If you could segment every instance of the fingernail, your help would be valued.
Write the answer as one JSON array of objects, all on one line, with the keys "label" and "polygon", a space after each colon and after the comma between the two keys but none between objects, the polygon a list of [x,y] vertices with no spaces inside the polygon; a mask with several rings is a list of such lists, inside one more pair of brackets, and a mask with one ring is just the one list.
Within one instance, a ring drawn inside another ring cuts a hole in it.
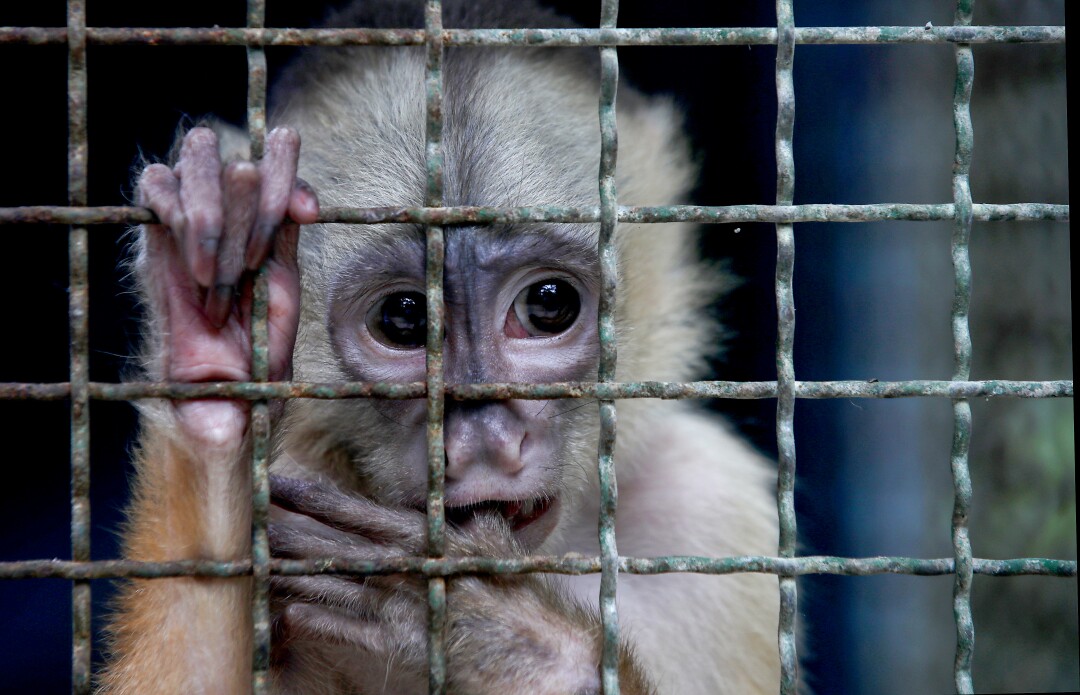
[{"label": "fingernail", "polygon": [[245,263],[247,269],[253,271],[258,270],[267,256],[274,231],[274,225],[258,225],[253,232],[251,239],[246,252]]},{"label": "fingernail", "polygon": [[232,306],[235,290],[234,286],[217,284],[207,294],[205,310],[208,319],[215,328],[221,328],[225,323]]},{"label": "fingernail", "polygon": [[214,275],[216,271],[217,259],[217,253],[219,242],[217,237],[209,236],[198,239],[193,258],[190,259],[192,271],[196,281],[200,286],[209,287],[214,281]]}]

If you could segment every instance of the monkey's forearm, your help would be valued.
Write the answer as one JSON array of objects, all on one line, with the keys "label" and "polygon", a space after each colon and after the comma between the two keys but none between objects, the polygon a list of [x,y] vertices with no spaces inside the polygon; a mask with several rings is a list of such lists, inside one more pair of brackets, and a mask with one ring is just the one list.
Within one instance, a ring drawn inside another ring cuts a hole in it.
[{"label": "monkey's forearm", "polygon": [[251,508],[250,466],[245,456],[248,406],[242,403],[225,401],[190,401],[159,408],[156,412],[144,413],[142,434],[137,460],[138,478],[134,489],[130,523],[125,541],[125,553],[133,559],[156,560],[198,559],[231,560],[249,556]]},{"label": "monkey's forearm", "polygon": [[[137,460],[139,471],[125,542],[125,555],[131,559],[149,561],[201,559],[222,561],[242,559],[250,556],[250,474],[245,455],[246,406],[227,402],[188,402],[144,417],[144,431]],[[251,655],[250,578],[199,578],[137,579],[122,589],[110,629],[113,655],[102,679],[103,691],[120,693],[243,692],[249,688]],[[193,419],[205,427],[199,436],[192,436],[188,427]]]}]

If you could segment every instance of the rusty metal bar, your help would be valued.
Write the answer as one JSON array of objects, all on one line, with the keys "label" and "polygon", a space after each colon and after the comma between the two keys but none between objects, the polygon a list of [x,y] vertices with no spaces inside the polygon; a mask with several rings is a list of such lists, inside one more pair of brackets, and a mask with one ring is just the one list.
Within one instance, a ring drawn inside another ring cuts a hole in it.
[{"label": "rusty metal bar", "polygon": [[[956,142],[952,181],[952,189],[956,213],[951,244],[951,253],[954,272],[954,296],[952,306],[952,332],[954,344],[954,380],[968,380],[970,376],[972,349],[969,321],[972,276],[969,249],[972,221],[970,180],[973,140],[970,106],[974,75],[974,62],[971,45],[958,43],[955,47],[956,73],[953,106],[953,117]],[[972,554],[968,525],[972,499],[972,485],[968,462],[972,427],[971,406],[966,398],[953,400],[953,436],[951,456],[954,496],[951,531],[956,570],[953,591],[953,607],[957,643],[954,662],[954,682],[957,693],[966,694],[974,692],[971,670],[975,636],[971,603],[971,592],[973,577]],[[971,25],[973,0],[957,0],[954,23],[959,26]]]},{"label": "rusty metal bar", "polygon": [[[252,690],[257,695],[268,693],[270,688],[270,650],[271,634],[269,601],[270,583],[270,552],[268,534],[270,498],[269,473],[272,427],[268,401],[263,399],[253,402],[251,412],[252,452],[252,617],[253,633]],[[255,45],[247,47],[247,128],[251,160],[256,161],[264,157],[266,136],[267,64],[264,47]],[[252,382],[266,382],[269,377],[269,303],[268,272],[264,266],[255,276],[251,314]],[[265,25],[265,0],[247,0],[247,26],[257,30]]]},{"label": "rusty metal bar", "polygon": [[[777,377],[776,434],[778,450],[777,500],[779,523],[779,556],[795,557],[797,541],[797,524],[794,505],[796,454],[794,430],[795,378],[793,358],[795,321],[793,286],[795,244],[793,224],[780,222],[776,225],[777,255],[775,278],[775,290],[777,313],[776,365]],[[777,116],[775,133],[776,181],[776,205],[792,205],[794,189],[794,156],[792,143],[795,114],[793,68],[795,33],[792,0],[776,0],[777,42],[775,76],[777,99]],[[798,687],[798,662],[795,631],[797,604],[797,589],[795,575],[779,574],[780,603],[778,625],[778,645],[781,669],[779,690],[784,695],[795,695]]]},{"label": "rusty metal bar", "polygon": [[[612,382],[616,377],[617,351],[615,316],[618,279],[618,257],[614,239],[618,226],[617,209],[616,169],[618,146],[616,107],[619,68],[617,48],[610,46],[600,48],[601,75],[600,81],[599,118],[601,145],[599,172],[600,224],[598,243],[600,278],[600,293],[598,307],[598,329],[600,348],[598,382]],[[604,695],[618,695],[620,688],[618,676],[619,664],[619,619],[616,601],[618,570],[618,555],[615,531],[618,494],[614,457],[617,420],[616,406],[614,400],[599,400],[599,419],[600,425],[597,460],[600,494],[598,532],[601,557],[601,570],[599,603],[603,634],[601,662],[601,688]],[[616,28],[619,5],[618,0],[601,0],[600,33],[608,32]]]},{"label": "rusty metal bar", "polygon": [[[441,42],[446,46],[673,46],[776,45],[777,33],[774,27],[742,27],[738,28],[606,28],[544,29],[444,29]],[[96,45],[138,44],[156,45],[327,46],[369,45],[404,46],[424,46],[426,33],[419,29],[324,28],[313,29],[220,27],[206,28],[93,27],[86,30],[89,42]],[[926,26],[796,27],[794,39],[795,44],[839,45],[846,44],[1065,43],[1065,28],[1060,26]],[[61,27],[0,27],[0,43],[19,43],[35,45],[66,42],[67,31]]]},{"label": "rusty metal bar", "polygon": [[[186,399],[221,398],[250,400],[304,398],[316,399],[369,398],[397,400],[426,398],[427,383],[344,382],[338,383],[273,382],[256,383],[240,382],[166,383],[137,382],[115,383],[89,382],[89,397],[94,400],[129,401],[149,398]],[[516,383],[444,384],[445,396],[458,400],[551,399],[588,398],[607,400],[638,398],[678,399],[713,398],[738,399],[764,399],[777,397],[777,382],[744,382],[722,381],[672,382],[559,382],[544,384]],[[884,382],[868,381],[795,381],[795,397],[804,399],[941,397],[948,398],[1055,398],[1074,397],[1073,380],[1043,381],[914,381]],[[64,400],[71,396],[70,382],[54,383],[0,383],[0,400]]]},{"label": "rusty metal bar", "polygon": [[[934,221],[955,220],[955,206],[951,204],[867,204],[861,205],[805,204],[801,205],[667,206],[617,206],[618,221],[624,223],[654,223],[693,222],[703,224],[833,222]],[[601,215],[599,207],[532,206],[528,207],[500,207],[458,206],[454,207],[388,207],[360,208],[328,207],[321,210],[318,222],[358,224],[405,223],[446,225],[467,224],[522,224],[548,222],[569,223],[598,223]],[[157,218],[149,209],[117,206],[83,207],[48,206],[0,207],[0,224],[137,224],[158,223]],[[1030,203],[972,204],[972,219],[976,222],[1012,221],[1070,221],[1069,205]]]},{"label": "rusty metal bar", "polygon": [[[426,229],[426,280],[427,332],[425,349],[426,363],[428,492],[426,505],[427,527],[427,556],[441,559],[445,554],[445,522],[444,357],[443,353],[445,236],[442,226],[428,225]],[[443,79],[444,43],[441,0],[428,0],[425,9],[425,42],[427,50],[425,83],[426,113],[425,141],[426,179],[425,205],[435,207],[443,205],[443,156],[442,141],[443,119]],[[445,578],[433,577],[428,579],[428,691],[433,695],[445,693],[447,686],[446,642],[447,632],[447,590]]]},{"label": "rusty metal bar", "polygon": [[[955,558],[868,557],[809,556],[790,558],[759,556],[738,556],[714,558],[695,556],[619,557],[619,572],[646,575],[675,573],[730,574],[746,572],[793,575],[820,574],[863,576],[886,574],[936,576],[953,574]],[[322,574],[345,575],[380,575],[412,573],[428,577],[446,577],[470,574],[522,574],[538,572],[574,575],[599,573],[601,566],[600,556],[537,556],[510,558],[474,557],[439,558],[417,557],[397,557],[368,561],[348,561],[337,558],[295,560],[271,559],[271,574],[292,576]],[[142,562],[129,560],[106,560],[83,562],[41,559],[0,563],[0,580],[55,578],[78,580],[124,578],[159,578],[189,576],[227,577],[251,575],[252,566],[248,561],[219,562],[199,561]],[[1044,558],[986,559],[974,558],[973,573],[988,576],[1043,576],[1068,578],[1077,576],[1077,561]]]},{"label": "rusty metal bar", "polygon": [[[70,535],[72,560],[80,563],[91,560],[90,466],[89,377],[89,286],[88,230],[84,227],[74,226],[69,229],[69,356],[71,412],[70,419],[70,497],[71,519]],[[68,63],[67,68],[68,128],[68,204],[74,206],[87,205],[88,179],[86,24],[86,0],[67,0]],[[91,691],[92,612],[91,587],[87,580],[75,580],[72,587],[72,693],[87,694]]]}]

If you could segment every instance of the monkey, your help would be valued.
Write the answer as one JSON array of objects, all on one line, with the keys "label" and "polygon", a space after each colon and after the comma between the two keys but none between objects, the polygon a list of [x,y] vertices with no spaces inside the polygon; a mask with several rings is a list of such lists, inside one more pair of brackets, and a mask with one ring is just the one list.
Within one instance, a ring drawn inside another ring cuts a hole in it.
[{"label": "monkey", "polygon": [[[140,375],[149,381],[249,381],[252,272],[263,266],[269,289],[269,378],[273,380],[414,382],[425,379],[424,230],[408,224],[318,225],[320,206],[421,206],[425,189],[424,48],[307,48],[275,83],[264,157],[253,163],[242,131],[215,120],[182,133],[172,162],[147,165],[138,176],[137,201],[158,216],[136,234],[132,267],[146,311]],[[588,49],[449,48],[444,62],[443,171],[445,205],[598,205],[599,61]],[[593,381],[598,373],[600,280],[597,223],[446,227],[444,368],[446,383]],[[424,554],[426,455],[424,400],[295,400],[274,404],[270,545],[276,557],[370,559]],[[599,413],[591,400],[511,400],[445,402],[447,556],[519,557],[530,554],[597,554]],[[624,400],[617,405],[618,546],[621,556],[775,554],[778,530],[768,463],[725,424],[683,402]],[[718,575],[619,575],[620,683],[624,693],[760,693],[779,687],[777,579],[763,574]],[[240,560],[251,554],[250,404],[221,400],[144,401],[124,554],[137,560]],[[272,577],[272,690],[285,693],[414,693],[426,688],[426,593],[419,577]],[[505,575],[448,579],[447,688],[452,693],[592,693],[600,691],[599,576]],[[134,580],[121,590],[109,629],[110,655],[99,680],[102,692],[245,692],[252,661],[251,577]],[[693,226],[621,224],[615,233],[619,278],[615,309],[619,380],[686,381],[699,374],[718,332],[705,311],[723,279],[698,258]],[[683,202],[695,180],[691,152],[673,103],[619,86],[617,199],[628,206]],[[566,27],[570,22],[536,3],[445,0],[445,27]],[[422,2],[379,0],[348,5],[327,21],[330,26],[422,27]]]}]

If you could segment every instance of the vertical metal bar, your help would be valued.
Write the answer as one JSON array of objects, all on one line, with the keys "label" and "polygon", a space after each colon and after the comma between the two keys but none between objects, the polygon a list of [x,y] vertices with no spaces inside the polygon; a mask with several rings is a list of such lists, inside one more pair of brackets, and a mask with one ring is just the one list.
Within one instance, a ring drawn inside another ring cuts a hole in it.
[{"label": "vertical metal bar", "polygon": [[[795,310],[792,281],[794,269],[795,240],[793,224],[776,224],[777,258],[775,277],[775,290],[777,309],[777,335],[776,358],[778,387],[777,398],[776,433],[778,448],[778,471],[777,498],[779,522],[779,556],[795,557],[797,532],[794,498],[796,459],[794,432],[795,379],[793,357]],[[775,150],[777,174],[776,205],[792,205],[794,189],[794,159],[792,142],[795,116],[793,69],[795,29],[792,0],[777,0],[777,46],[775,75],[777,98],[777,119],[775,137]],[[778,626],[778,644],[781,667],[780,693],[795,694],[798,686],[798,666],[795,633],[797,602],[797,589],[795,576],[779,574],[780,608]]]},{"label": "vertical metal bar", "polygon": [[[970,101],[974,76],[974,62],[970,44],[955,45],[956,77],[954,92],[953,116],[956,139],[952,184],[956,214],[951,243],[951,252],[954,271],[954,296],[952,308],[952,329],[954,344],[954,380],[969,380],[972,349],[968,319],[971,294],[971,268],[968,248],[972,222],[972,202],[969,178],[973,145],[973,130],[970,115]],[[972,550],[967,526],[972,496],[972,488],[968,461],[972,424],[970,404],[967,399],[955,399],[953,403],[954,432],[951,453],[951,466],[954,484],[954,505],[952,519],[952,540],[956,570],[953,592],[953,608],[957,637],[957,644],[954,662],[954,681],[957,693],[973,693],[971,669],[974,644],[974,628],[971,605],[971,587],[973,576]],[[973,0],[957,0],[954,25],[971,25]]]},{"label": "vertical metal bar", "polygon": [[[71,389],[70,491],[72,560],[87,561],[91,560],[90,533],[89,389],[88,319],[89,301],[88,276],[88,236],[86,227],[71,227],[69,231],[69,362]],[[68,201],[71,206],[87,206],[87,168],[88,164],[87,117],[86,16],[85,0],[69,0],[67,4],[68,60]],[[91,688],[91,588],[88,580],[75,580],[72,589],[72,693],[89,693]]]},{"label": "vertical metal bar", "polygon": [[[601,217],[598,245],[601,281],[598,314],[598,327],[600,343],[598,381],[613,381],[616,375],[617,349],[614,317],[618,276],[617,251],[613,241],[617,226],[617,195],[615,178],[618,144],[616,116],[616,101],[619,69],[617,50],[614,46],[600,48],[601,68],[601,89],[599,108],[601,147],[599,186]],[[616,598],[618,571],[618,555],[615,532],[615,524],[618,494],[614,462],[614,454],[617,418],[615,401],[603,400],[599,402],[600,418],[600,433],[598,447],[598,467],[600,487],[599,541],[601,550],[601,571],[600,606],[603,631],[603,648],[601,666],[602,690],[607,695],[617,695],[619,691],[618,673],[619,659],[619,626]],[[616,28],[619,5],[617,0],[602,0],[600,29]]]},{"label": "vertical metal bar", "polygon": [[[445,554],[445,516],[444,501],[445,479],[445,453],[443,431],[445,392],[443,366],[443,280],[445,249],[443,228],[429,225],[426,229],[426,286],[427,320],[426,355],[428,486],[427,507],[427,555],[437,559]],[[426,99],[426,166],[427,176],[425,205],[433,207],[443,205],[442,103],[443,99],[442,71],[444,54],[441,0],[428,0],[425,12],[427,56],[425,85]],[[444,578],[430,578],[428,584],[428,615],[429,693],[442,694],[446,689],[446,666],[445,643],[447,620],[446,583]]]},{"label": "vertical metal bar", "polygon": [[[269,501],[270,497],[268,471],[271,446],[271,426],[268,402],[257,401],[252,404],[251,426],[252,434],[252,564],[253,570],[252,603],[253,644],[252,689],[257,695],[269,691],[270,625],[269,598],[269,565],[270,555],[268,539]],[[264,154],[266,130],[266,104],[267,70],[265,50],[262,46],[250,46],[246,49],[248,82],[247,99],[247,126],[252,160],[259,160]],[[252,354],[252,381],[265,382],[269,377],[268,312],[269,296],[266,272],[264,267],[257,273],[254,284],[251,326]],[[263,28],[265,15],[265,0],[247,0],[247,27]]]}]

